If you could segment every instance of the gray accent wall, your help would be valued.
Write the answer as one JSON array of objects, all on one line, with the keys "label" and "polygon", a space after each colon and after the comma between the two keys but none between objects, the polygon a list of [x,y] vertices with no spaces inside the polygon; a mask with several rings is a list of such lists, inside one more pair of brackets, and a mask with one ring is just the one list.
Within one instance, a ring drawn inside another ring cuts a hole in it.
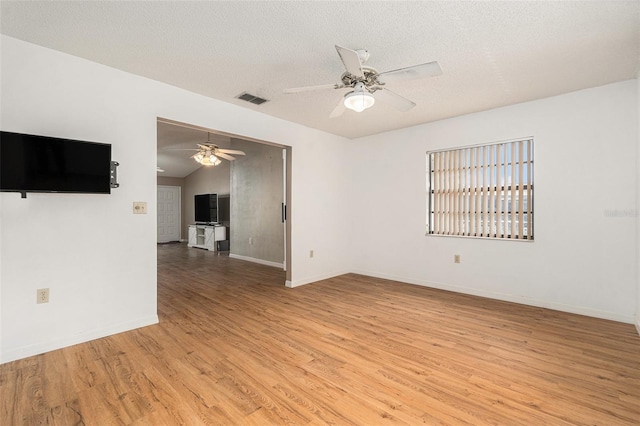
[{"label": "gray accent wall", "polygon": [[231,165],[231,196],[230,205],[232,226],[230,244],[231,254],[278,263],[284,262],[284,225],[281,219],[281,210],[283,199],[283,169],[282,148],[264,144],[260,144],[237,139],[231,139],[231,149],[243,150],[247,156],[239,156]]}]

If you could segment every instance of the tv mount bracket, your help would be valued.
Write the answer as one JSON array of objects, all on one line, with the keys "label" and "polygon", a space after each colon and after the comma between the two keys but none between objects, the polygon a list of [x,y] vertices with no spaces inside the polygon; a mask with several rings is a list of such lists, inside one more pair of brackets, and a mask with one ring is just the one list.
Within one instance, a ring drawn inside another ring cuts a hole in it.
[{"label": "tv mount bracket", "polygon": [[117,181],[117,168],[120,164],[116,161],[111,161],[110,166],[110,187],[113,188],[117,188],[119,187],[119,183]]}]

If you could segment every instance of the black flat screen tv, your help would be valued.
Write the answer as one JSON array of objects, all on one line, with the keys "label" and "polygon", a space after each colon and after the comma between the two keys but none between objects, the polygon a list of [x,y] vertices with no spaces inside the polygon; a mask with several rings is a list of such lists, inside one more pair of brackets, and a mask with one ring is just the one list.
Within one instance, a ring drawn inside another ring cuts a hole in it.
[{"label": "black flat screen tv", "polygon": [[17,133],[0,131],[0,192],[53,192],[111,194],[111,145],[107,144]]},{"label": "black flat screen tv", "polygon": [[200,194],[194,196],[195,208],[195,221],[198,223],[218,223],[218,198],[217,194]]}]

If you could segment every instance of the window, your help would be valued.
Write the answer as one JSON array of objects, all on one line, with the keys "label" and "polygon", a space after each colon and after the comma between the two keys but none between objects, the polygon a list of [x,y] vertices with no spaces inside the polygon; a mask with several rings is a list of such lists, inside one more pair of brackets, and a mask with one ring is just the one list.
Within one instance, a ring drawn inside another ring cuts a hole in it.
[{"label": "window", "polygon": [[464,236],[503,239],[533,240],[533,139],[521,140],[447,150],[427,152],[427,187],[428,191],[427,232],[432,235]]}]

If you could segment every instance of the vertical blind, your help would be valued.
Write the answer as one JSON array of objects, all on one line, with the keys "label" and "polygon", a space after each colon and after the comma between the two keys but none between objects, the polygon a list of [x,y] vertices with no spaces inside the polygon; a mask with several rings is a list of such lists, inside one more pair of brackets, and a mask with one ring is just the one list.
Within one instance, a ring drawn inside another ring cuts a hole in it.
[{"label": "vertical blind", "polygon": [[427,153],[428,173],[429,203],[427,222],[429,234],[481,237],[503,239],[533,239],[533,139],[507,142]]}]

